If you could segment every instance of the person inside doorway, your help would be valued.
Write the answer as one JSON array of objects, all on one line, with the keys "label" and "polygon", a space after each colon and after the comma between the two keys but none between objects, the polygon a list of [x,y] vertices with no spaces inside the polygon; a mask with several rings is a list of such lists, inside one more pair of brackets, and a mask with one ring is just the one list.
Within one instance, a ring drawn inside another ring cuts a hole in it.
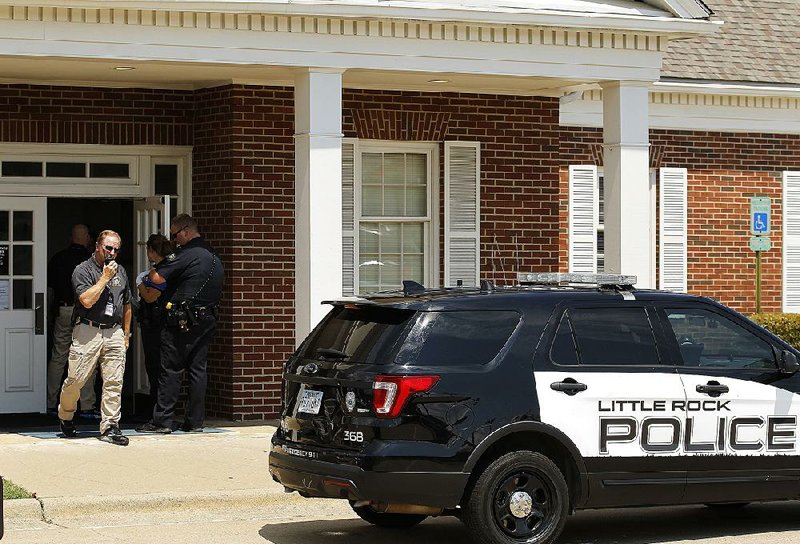
[{"label": "person inside doorway", "polygon": [[[161,294],[166,287],[166,283],[155,284],[147,277],[153,269],[148,269],[137,275],[136,282],[137,288],[140,298],[137,314],[137,319],[139,323],[145,362],[145,368],[148,378],[151,405],[149,410],[151,413],[157,400],[159,380],[162,367],[161,362],[161,333],[163,326],[164,310],[158,300]],[[171,241],[161,234],[151,234],[146,243],[147,257],[152,266],[156,266],[175,252],[175,246]]]},{"label": "person inside doorway", "polygon": [[[78,223],[71,228],[70,244],[65,248],[54,255],[48,264],[48,287],[52,292],[55,319],[53,327],[53,344],[47,372],[47,412],[52,415],[57,414],[57,408],[72,339],[74,302],[74,295],[71,278],[75,267],[89,258],[93,252],[87,247],[91,240],[87,225]],[[96,370],[88,378],[80,392],[80,416],[99,420],[99,412],[96,408],[95,380]]]}]

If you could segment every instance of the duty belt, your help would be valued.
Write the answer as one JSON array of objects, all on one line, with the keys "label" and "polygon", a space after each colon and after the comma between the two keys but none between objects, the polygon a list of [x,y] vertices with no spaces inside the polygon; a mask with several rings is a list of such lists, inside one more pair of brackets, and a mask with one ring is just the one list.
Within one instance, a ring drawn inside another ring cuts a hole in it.
[{"label": "duty belt", "polygon": [[85,324],[100,329],[110,329],[118,326],[120,324],[117,322],[107,324],[96,322],[86,318],[80,317],[76,323]]}]

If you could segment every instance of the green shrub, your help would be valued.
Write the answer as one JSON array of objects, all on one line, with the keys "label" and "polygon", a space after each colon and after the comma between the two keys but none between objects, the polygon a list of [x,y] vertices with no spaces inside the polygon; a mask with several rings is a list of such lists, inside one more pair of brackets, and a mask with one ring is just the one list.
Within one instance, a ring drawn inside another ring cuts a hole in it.
[{"label": "green shrub", "polygon": [[795,348],[800,349],[800,314],[792,313],[762,313],[750,315],[750,319],[784,340]]},{"label": "green shrub", "polygon": [[14,483],[9,480],[3,479],[3,500],[12,499],[29,498],[33,496],[30,492]]}]

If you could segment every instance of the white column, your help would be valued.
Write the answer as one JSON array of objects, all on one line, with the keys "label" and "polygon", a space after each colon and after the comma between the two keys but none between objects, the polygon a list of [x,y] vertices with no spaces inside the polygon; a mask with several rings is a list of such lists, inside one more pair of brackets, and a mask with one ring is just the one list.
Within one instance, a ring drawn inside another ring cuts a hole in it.
[{"label": "white column", "polygon": [[649,178],[648,91],[650,82],[624,82],[617,81],[603,84],[604,161],[605,271],[611,273],[633,274],[638,277],[637,288],[653,288],[652,281],[654,265],[652,254],[650,188]]},{"label": "white column", "polygon": [[295,74],[295,192],[295,274],[296,346],[302,341],[330,308],[320,305],[322,300],[342,297],[342,157],[341,153],[342,131],[342,71],[305,69]]}]

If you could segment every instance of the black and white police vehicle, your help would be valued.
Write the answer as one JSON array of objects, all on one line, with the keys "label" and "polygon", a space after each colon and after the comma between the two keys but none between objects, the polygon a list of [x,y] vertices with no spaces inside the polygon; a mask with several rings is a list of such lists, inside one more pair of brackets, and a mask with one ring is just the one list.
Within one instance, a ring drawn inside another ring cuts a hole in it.
[{"label": "black and white police vehicle", "polygon": [[749,502],[800,498],[800,452],[798,434],[800,380],[797,349],[732,310],[704,297],[632,288],[636,277],[611,275],[521,274],[519,287],[496,288],[486,281],[480,289],[427,289],[408,281],[403,291],[329,302],[334,307],[287,362],[284,377],[284,410],[269,455],[269,470],[276,481],[306,497],[346,498],[360,518],[380,527],[411,527],[431,515],[458,515],[479,543],[555,543],[569,514],[578,509],[632,506],[692,504],[739,506]]}]

